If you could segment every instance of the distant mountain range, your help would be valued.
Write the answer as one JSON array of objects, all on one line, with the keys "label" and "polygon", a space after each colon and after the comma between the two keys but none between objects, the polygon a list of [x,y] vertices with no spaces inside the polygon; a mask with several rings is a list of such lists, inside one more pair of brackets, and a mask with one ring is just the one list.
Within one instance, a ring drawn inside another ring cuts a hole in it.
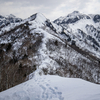
[{"label": "distant mountain range", "polygon": [[53,75],[58,75],[64,77],[82,78],[82,79],[95,83],[100,84],[100,16],[99,14],[95,15],[90,15],[82,14],[77,11],[75,11],[70,14],[64,17],[61,17],[57,19],[52,22],[43,15],[44,14],[38,13],[34,14],[28,18],[26,19],[17,18],[13,15],[10,15],[5,17],[1,15],[0,16],[0,91],[2,91],[21,83],[25,81],[30,79],[36,75],[48,75],[46,74]]}]

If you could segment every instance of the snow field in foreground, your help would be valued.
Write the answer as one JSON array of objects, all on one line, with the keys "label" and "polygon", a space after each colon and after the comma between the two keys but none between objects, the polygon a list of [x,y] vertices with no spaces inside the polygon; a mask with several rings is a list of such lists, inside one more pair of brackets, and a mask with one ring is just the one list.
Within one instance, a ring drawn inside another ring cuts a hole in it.
[{"label": "snow field in foreground", "polygon": [[57,76],[53,76],[52,74],[52,76],[48,75],[47,76],[43,75],[44,76],[36,76],[32,79],[28,81],[14,87],[0,93],[0,100],[100,100],[100,85],[95,84],[85,81],[81,79],[75,78],[65,78]]}]

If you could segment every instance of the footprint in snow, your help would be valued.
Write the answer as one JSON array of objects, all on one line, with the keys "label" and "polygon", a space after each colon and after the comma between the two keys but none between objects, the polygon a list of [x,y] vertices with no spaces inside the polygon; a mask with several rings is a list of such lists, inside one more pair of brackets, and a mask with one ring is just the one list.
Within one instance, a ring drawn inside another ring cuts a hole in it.
[{"label": "footprint in snow", "polygon": [[15,100],[21,100],[21,98],[16,92],[12,95],[12,99]]},{"label": "footprint in snow", "polygon": [[50,84],[46,84],[47,88],[49,85]]},{"label": "footprint in snow", "polygon": [[50,85],[51,84],[45,84],[47,85],[43,84],[45,85],[39,85],[42,90],[42,92],[41,96],[43,100],[54,100],[52,99],[57,100],[55,99],[60,100],[64,100],[64,98],[62,96],[62,92],[59,92],[57,87],[52,88]]},{"label": "footprint in snow", "polygon": [[29,100],[31,99],[27,96],[26,96],[21,99],[22,100]]},{"label": "footprint in snow", "polygon": [[9,96],[5,96],[4,99],[5,100],[12,100]]},{"label": "footprint in snow", "polygon": [[53,87],[57,90],[59,89],[57,87]]}]

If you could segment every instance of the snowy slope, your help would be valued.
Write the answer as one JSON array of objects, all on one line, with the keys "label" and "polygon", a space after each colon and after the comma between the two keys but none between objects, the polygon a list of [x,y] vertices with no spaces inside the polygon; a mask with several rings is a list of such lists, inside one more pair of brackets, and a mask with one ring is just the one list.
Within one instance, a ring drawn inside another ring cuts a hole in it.
[{"label": "snowy slope", "polygon": [[4,32],[9,31],[15,27],[15,26],[19,25],[22,21],[22,19],[21,18],[17,18],[17,17],[11,14],[9,15],[4,16],[0,15],[0,34],[1,36]]},{"label": "snowy slope", "polygon": [[0,93],[0,100],[99,100],[100,98],[100,85],[97,85],[80,79],[68,78],[64,78],[57,76],[53,76],[48,75],[44,76],[37,76],[30,80],[26,82],[12,88]]},{"label": "snowy slope", "polygon": [[17,18],[17,17],[11,14],[10,15],[4,16],[0,15],[0,28],[1,28],[8,25],[12,23],[17,23],[22,21],[22,19],[21,18]]}]

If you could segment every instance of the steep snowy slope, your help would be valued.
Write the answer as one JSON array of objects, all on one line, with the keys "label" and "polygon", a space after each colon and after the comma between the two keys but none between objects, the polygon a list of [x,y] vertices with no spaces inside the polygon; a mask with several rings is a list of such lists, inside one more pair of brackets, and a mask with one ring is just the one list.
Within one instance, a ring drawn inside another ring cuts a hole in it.
[{"label": "steep snowy slope", "polygon": [[2,91],[9,88],[21,83],[34,77],[34,75],[38,74],[40,75],[44,74],[57,75],[64,77],[80,78],[96,83],[100,84],[100,65],[99,67],[100,61],[100,55],[99,50],[99,46],[97,51],[94,47],[93,48],[91,42],[89,43],[82,38],[82,39],[78,38],[77,34],[73,33],[75,28],[73,28],[73,32],[71,28],[76,26],[70,24],[67,25],[68,27],[58,25],[52,22],[41,14],[37,13],[24,20],[20,22],[15,24],[14,26],[9,25],[2,28],[0,29],[6,31],[0,31],[1,32],[0,37],[0,91]]},{"label": "steep snowy slope", "polygon": [[30,80],[26,82],[12,88],[0,93],[0,100],[99,100],[100,98],[100,85],[98,85],[88,82],[84,81],[80,79],[69,78],[65,78],[57,76],[51,76],[48,75],[44,76],[37,76]]}]

